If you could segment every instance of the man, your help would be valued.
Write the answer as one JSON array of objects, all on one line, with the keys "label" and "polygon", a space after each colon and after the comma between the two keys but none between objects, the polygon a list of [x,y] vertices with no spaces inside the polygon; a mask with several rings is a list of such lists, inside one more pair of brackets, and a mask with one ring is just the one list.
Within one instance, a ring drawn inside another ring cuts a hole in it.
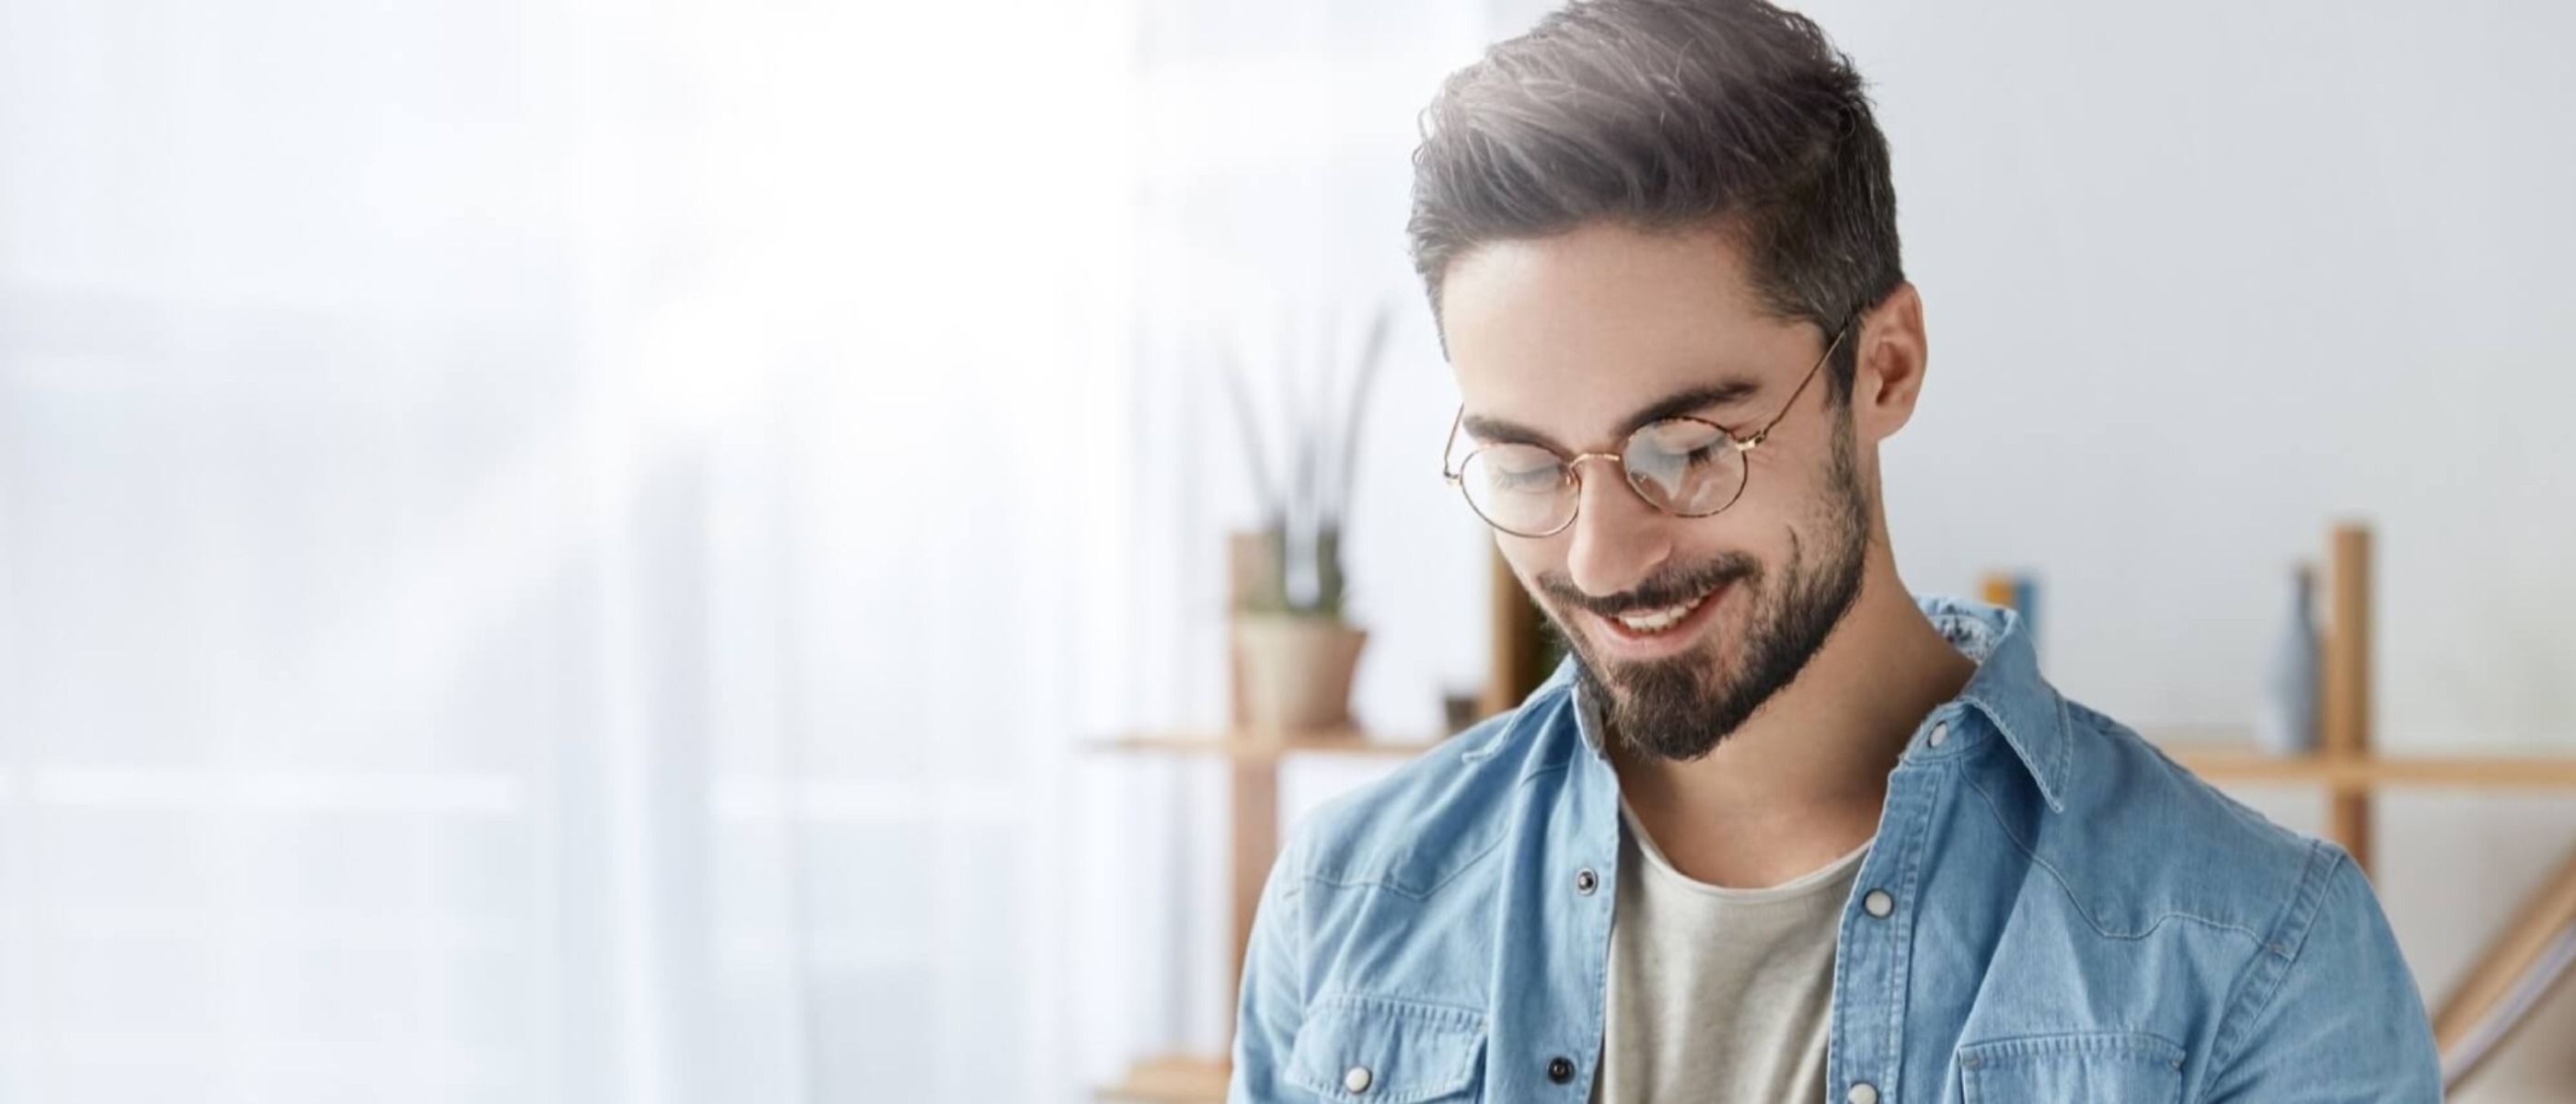
[{"label": "man", "polygon": [[2010,610],[1907,595],[1884,523],[1878,450],[1911,416],[1928,364],[1921,298],[1901,274],[1888,153],[1855,71],[1810,21],[1748,0],[1593,0],[1556,14],[1448,80],[1424,120],[1411,244],[1463,396],[1447,471],[1574,653],[1524,704],[1309,818],[1282,853],[1262,900],[1246,965],[1231,1098],[1236,1101],[1390,1101],[2288,1102],[2439,1099],[2437,1063],[2421,1003],[2366,879],[2341,849],[2276,827],[2206,787],[2117,723],[2061,697],[2038,673],[2026,628]]}]

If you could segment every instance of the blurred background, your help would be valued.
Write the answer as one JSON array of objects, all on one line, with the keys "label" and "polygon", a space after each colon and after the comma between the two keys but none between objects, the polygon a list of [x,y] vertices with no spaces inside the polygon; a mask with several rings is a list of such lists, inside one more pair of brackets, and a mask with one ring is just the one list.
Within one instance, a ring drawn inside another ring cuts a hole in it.
[{"label": "blurred background", "polygon": [[[1370,634],[1348,701],[1368,739],[1436,740],[1446,695],[1491,689],[1490,539],[1432,466],[1457,399],[1402,249],[1415,116],[1442,76],[1550,6],[1533,0],[802,2],[0,0],[0,1102],[215,1101],[1084,1101],[1158,1055],[1220,1054],[1229,1024],[1238,758],[1205,746],[1229,725],[1228,535],[1263,520],[1226,366],[1265,411],[1313,408],[1385,311],[1382,369],[1351,432],[1345,618]],[[2146,730],[2243,730],[2262,708],[2295,562],[2318,558],[2331,521],[2365,519],[2377,532],[2375,720],[2385,753],[2545,764],[2576,753],[2576,332],[2559,323],[2576,291],[2576,72],[2560,63],[2576,9],[2537,3],[1819,3],[1807,6],[1874,81],[1935,356],[1919,417],[1885,454],[1898,561],[1917,590],[1972,594],[1998,568],[2041,580],[2046,669],[2068,694]],[[2439,1003],[2576,842],[2576,786],[2393,788],[2378,805],[2374,875],[2429,1002]],[[2576,1100],[2576,1005],[2561,992],[2461,1100]],[[1383,749],[1278,760],[1277,822],[1401,762]],[[2230,788],[2292,827],[2325,831],[2318,787],[2258,779]]]}]

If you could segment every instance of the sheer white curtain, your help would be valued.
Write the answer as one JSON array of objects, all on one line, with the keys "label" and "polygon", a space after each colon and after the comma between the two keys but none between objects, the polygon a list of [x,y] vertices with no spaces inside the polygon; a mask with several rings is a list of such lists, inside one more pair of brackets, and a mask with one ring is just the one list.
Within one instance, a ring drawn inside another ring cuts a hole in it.
[{"label": "sheer white curtain", "polygon": [[0,1101],[986,1101],[1069,1097],[1062,972],[1069,942],[1049,903],[1070,897],[1064,778],[1071,741],[1116,722],[1138,692],[1112,663],[1130,634],[1128,158],[1133,19],[1120,5],[350,4],[0,1]]},{"label": "sheer white curtain", "polygon": [[[401,5],[0,0],[0,1101],[1078,1101],[1140,1053],[1221,1046],[1228,984],[1213,769],[1082,754],[1082,742],[1133,727],[1208,725],[1223,716],[1221,533],[1251,519],[1209,352],[1252,349],[1298,320],[1412,300],[1399,238],[1412,111],[1501,19],[1480,3],[741,4],[510,0]],[[1375,630],[1362,715],[1408,731],[1430,722],[1436,678],[1475,671],[1476,531],[1450,560],[1418,554],[1439,487],[1396,481],[1361,495],[1359,608]],[[1400,328],[1361,462],[1409,471],[1451,402],[1426,330]]]},{"label": "sheer white curtain", "polygon": [[[1229,358],[1246,370],[1277,449],[1275,395],[1313,392],[1316,361],[1337,348],[1344,380],[1369,312],[1389,307],[1397,320],[1360,438],[1351,540],[1352,613],[1371,633],[1353,704],[1362,723],[1401,738],[1435,734],[1442,687],[1473,686],[1482,675],[1488,537],[1431,467],[1456,401],[1403,247],[1417,115],[1445,73],[1471,59],[1494,32],[1523,18],[1496,0],[1337,1],[1306,4],[1179,0],[1145,5],[1138,34],[1136,430],[1132,647],[1133,719],[1150,726],[1207,731],[1226,718],[1224,532],[1259,522],[1236,422],[1217,368]],[[1085,1076],[1107,1076],[1122,1059],[1150,1052],[1217,1053],[1231,1021],[1222,772],[1211,762],[1092,761],[1077,772],[1077,824],[1098,825],[1094,803],[1117,802],[1103,835],[1109,860],[1086,842],[1077,928],[1113,952],[1075,960],[1066,984],[1113,1014],[1078,1023],[1069,1048]],[[1283,814],[1292,818],[1315,801],[1386,768],[1380,761],[1296,760],[1283,771]]]}]

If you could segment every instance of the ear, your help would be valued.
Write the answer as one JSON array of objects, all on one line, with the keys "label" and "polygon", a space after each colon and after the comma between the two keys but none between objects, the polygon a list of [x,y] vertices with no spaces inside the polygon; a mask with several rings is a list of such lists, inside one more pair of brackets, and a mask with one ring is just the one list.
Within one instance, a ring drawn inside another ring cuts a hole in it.
[{"label": "ear", "polygon": [[1863,315],[1853,339],[1859,342],[1851,398],[1856,436],[1872,445],[1896,434],[1910,419],[1920,393],[1928,357],[1919,291],[1906,281]]}]

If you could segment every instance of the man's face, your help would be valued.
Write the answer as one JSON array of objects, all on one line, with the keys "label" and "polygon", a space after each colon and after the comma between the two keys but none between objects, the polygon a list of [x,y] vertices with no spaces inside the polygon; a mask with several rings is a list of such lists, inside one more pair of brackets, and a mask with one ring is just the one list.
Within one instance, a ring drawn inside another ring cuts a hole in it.
[{"label": "man's face", "polygon": [[[1483,245],[1451,264],[1441,296],[1445,335],[1470,424],[1497,437],[1523,436],[1573,452],[1618,454],[1635,419],[1680,394],[1716,387],[1716,401],[1683,412],[1747,437],[1787,410],[1763,444],[1748,453],[1744,493],[1724,512],[1696,519],[1671,516],[1647,505],[1605,460],[1582,462],[1578,515],[1564,531],[1537,539],[1498,533],[1499,545],[1521,581],[1572,647],[1587,696],[1601,703],[1616,738],[1635,752],[1674,759],[1703,757],[1796,676],[1858,597],[1875,510],[1859,476],[1849,412],[1820,375],[1790,402],[1833,336],[1767,315],[1744,278],[1737,247],[1716,232],[1653,234],[1597,223],[1557,237]],[[1632,618],[1686,608],[1678,621],[1634,624]]]}]

